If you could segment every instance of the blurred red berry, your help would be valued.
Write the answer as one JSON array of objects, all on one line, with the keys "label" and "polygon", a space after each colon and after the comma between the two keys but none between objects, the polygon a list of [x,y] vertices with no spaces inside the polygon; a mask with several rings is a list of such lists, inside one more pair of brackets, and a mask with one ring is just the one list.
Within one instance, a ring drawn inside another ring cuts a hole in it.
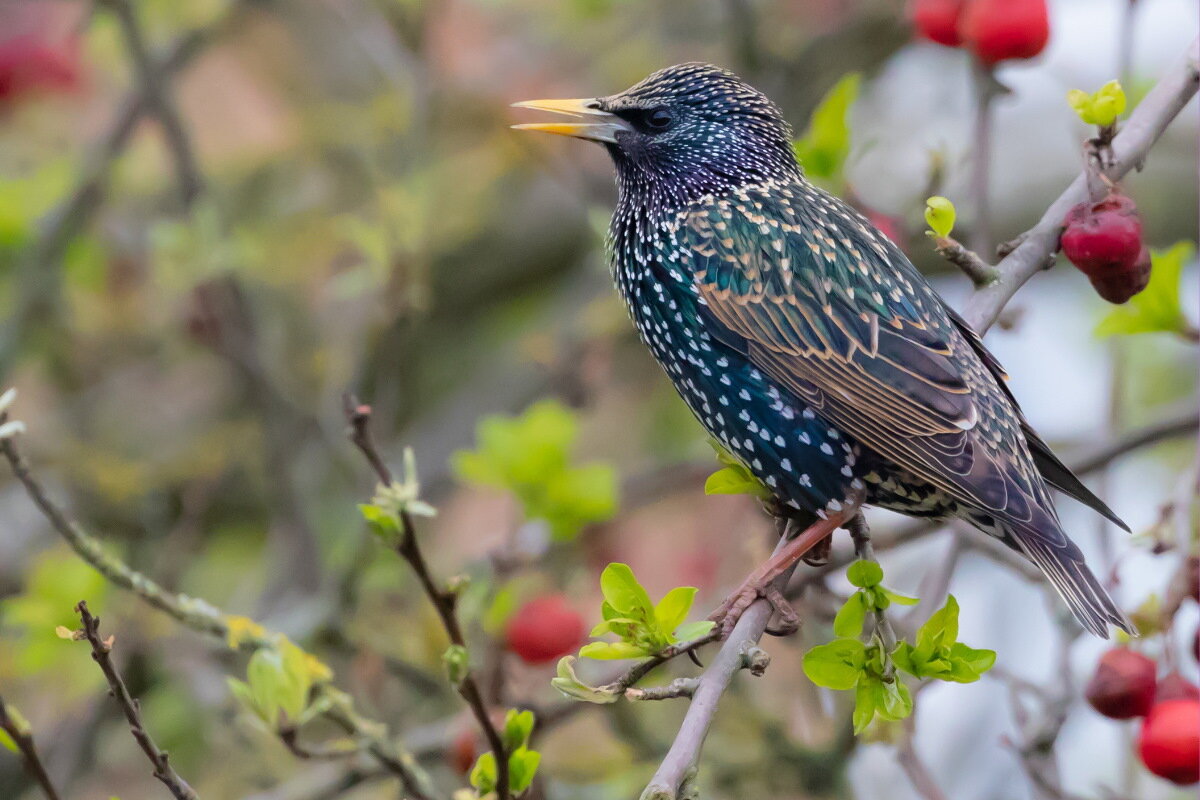
[{"label": "blurred red berry", "polygon": [[903,230],[901,222],[898,218],[887,215],[877,211],[867,210],[865,214],[870,222],[890,240],[899,246],[904,240]]},{"label": "blurred red berry", "polygon": [[1177,699],[1159,703],[1152,708],[1143,723],[1138,741],[1138,751],[1142,761],[1149,771],[1179,785],[1188,785],[1200,781],[1200,701],[1193,699]]},{"label": "blurred red berry", "polygon": [[585,629],[583,619],[569,604],[562,594],[540,596],[524,604],[511,618],[506,629],[508,647],[528,664],[540,664],[549,662],[574,652],[584,637]]},{"label": "blurred red berry", "polygon": [[77,39],[71,38],[52,42],[32,32],[0,40],[0,103],[7,103],[37,93],[57,94],[72,93],[82,86],[82,70]]},{"label": "blurred red berry", "polygon": [[1105,653],[1101,658],[1094,673],[1085,690],[1085,696],[1095,710],[1111,719],[1126,719],[1143,716],[1148,712],[1155,700],[1157,664],[1154,660],[1126,648],[1114,648]]},{"label": "blurred red berry", "polygon": [[1042,52],[1049,38],[1049,21],[1045,0],[970,0],[964,7],[958,29],[961,39],[984,64],[993,65],[1003,60],[1033,58]]},{"label": "blurred red berry", "polygon": [[912,0],[909,6],[909,15],[918,34],[924,38],[939,44],[950,46],[958,46],[962,41],[958,30],[960,17],[965,4],[964,0]]},{"label": "blurred red berry", "polygon": [[1085,202],[1074,206],[1065,218],[1061,244],[1064,255],[1088,277],[1099,294],[1110,302],[1123,303],[1144,288],[1149,279],[1150,267],[1149,254],[1142,243],[1142,225],[1134,200],[1115,192],[1097,203]]},{"label": "blurred red berry", "polygon": [[475,731],[469,727],[462,727],[451,743],[447,756],[447,760],[456,773],[465,775],[472,769],[477,757],[477,739]]},{"label": "blurred red berry", "polygon": [[1188,699],[1200,701],[1200,689],[1176,671],[1170,673],[1159,681],[1155,696],[1155,703],[1161,703],[1171,700]]}]

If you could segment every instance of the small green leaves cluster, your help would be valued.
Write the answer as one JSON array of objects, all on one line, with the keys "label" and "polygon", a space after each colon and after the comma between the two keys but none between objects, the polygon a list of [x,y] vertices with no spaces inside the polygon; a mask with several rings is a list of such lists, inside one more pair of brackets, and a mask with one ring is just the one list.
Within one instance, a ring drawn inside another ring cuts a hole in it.
[{"label": "small green leaves cluster", "polygon": [[794,142],[794,153],[808,176],[829,187],[841,183],[845,162],[850,150],[851,133],[848,121],[849,109],[857,98],[862,76],[855,71],[843,76],[824,96],[812,115],[809,125],[802,137]]},{"label": "small green leaves cluster", "polygon": [[1085,91],[1077,89],[1071,90],[1067,96],[1068,103],[1084,123],[1109,128],[1125,110],[1127,105],[1125,92],[1118,81],[1112,80],[1102,86],[1099,90],[1090,94]]},{"label": "small green leaves cluster", "polygon": [[930,229],[927,234],[935,238],[944,239],[949,238],[956,222],[956,211],[952,202],[943,196],[932,196],[927,199],[924,217]]},{"label": "small green leaves cluster", "polygon": [[[901,679],[897,669],[919,679],[935,679],[965,683],[975,681],[995,663],[994,651],[973,649],[957,641],[959,607],[953,597],[922,626],[913,643],[903,641],[889,648],[881,634],[879,620],[886,609],[893,604],[914,605],[918,600],[891,591],[882,585],[883,571],[876,562],[859,560],[849,567],[847,576],[856,589],[835,617],[834,631],[839,638],[809,650],[802,661],[805,674],[817,685],[833,689],[855,691],[855,705],[852,720],[856,734],[864,731],[876,716],[891,721],[907,718],[913,710],[911,692]],[[868,614],[877,620],[867,643],[861,640]]]},{"label": "small green leaves cluster", "polygon": [[751,473],[743,463],[710,439],[710,443],[715,450],[718,461],[724,466],[707,477],[704,488],[705,494],[748,494],[763,500],[770,500],[772,495],[769,489]]},{"label": "small green leaves cluster", "polygon": [[310,702],[313,687],[332,680],[332,671],[318,659],[291,642],[285,636],[280,636],[273,646],[258,648],[251,657],[247,669],[247,680],[227,679],[230,690],[236,699],[272,730],[295,729],[327,709],[324,704]]},{"label": "small green leaves cluster", "polygon": [[403,478],[388,485],[379,484],[370,504],[360,504],[359,509],[373,533],[389,546],[395,546],[404,536],[403,515],[432,517],[436,515],[436,509],[420,498],[420,486],[413,451],[406,447],[403,462]]},{"label": "small green leaves cluster", "polygon": [[673,644],[707,635],[715,627],[712,621],[685,622],[697,591],[696,587],[678,587],[671,590],[656,604],[652,603],[646,589],[639,583],[630,567],[622,563],[611,563],[602,572],[600,583],[603,596],[602,611],[603,621],[590,632],[593,637],[614,633],[620,640],[616,642],[594,642],[584,646],[580,652],[581,656],[594,659],[627,659],[653,656]]},{"label": "small green leaves cluster", "polygon": [[584,702],[596,704],[607,704],[616,702],[622,696],[622,692],[608,686],[595,687],[588,684],[580,679],[575,670],[576,656],[565,656],[558,662],[556,677],[551,680],[551,685],[568,698]]},{"label": "small green leaves cluster", "polygon": [[918,632],[914,643],[900,642],[891,655],[898,668],[919,679],[935,679],[952,682],[965,683],[975,682],[994,665],[996,655],[994,651],[972,648],[957,641],[959,607],[955,598],[950,595],[942,609],[934,613]]},{"label": "small green leaves cluster", "polygon": [[833,630],[836,635],[842,637],[861,637],[867,615],[884,611],[893,603],[908,606],[918,604],[918,599],[899,594],[882,586],[883,572],[877,561],[859,560],[848,566],[847,578],[857,589],[848,599],[836,615],[833,625]]},{"label": "small green leaves cluster", "polygon": [[476,449],[458,452],[453,456],[452,465],[459,478],[471,483],[501,488],[513,493],[521,502],[526,518],[545,520],[555,541],[572,540],[585,525],[611,518],[617,507],[617,483],[615,471],[608,464],[596,463],[577,465],[572,464],[573,447],[578,436],[578,421],[571,411],[553,400],[533,404],[522,416],[488,416],[478,424]]},{"label": "small green leaves cluster", "polygon": [[[504,752],[508,754],[509,788],[514,797],[524,793],[532,783],[540,763],[541,754],[529,748],[529,740],[534,728],[535,720],[533,712],[510,709],[507,713],[501,733],[504,746]],[[488,751],[480,755],[470,773],[469,781],[479,796],[486,796],[497,789],[498,772],[494,752]]]},{"label": "small green leaves cluster", "polygon": [[1102,337],[1129,334],[1164,332],[1188,335],[1193,329],[1184,312],[1180,298],[1181,277],[1185,265],[1195,258],[1195,245],[1182,240],[1168,249],[1151,249],[1152,265],[1148,286],[1124,305],[1113,308],[1099,324],[1095,332]]}]

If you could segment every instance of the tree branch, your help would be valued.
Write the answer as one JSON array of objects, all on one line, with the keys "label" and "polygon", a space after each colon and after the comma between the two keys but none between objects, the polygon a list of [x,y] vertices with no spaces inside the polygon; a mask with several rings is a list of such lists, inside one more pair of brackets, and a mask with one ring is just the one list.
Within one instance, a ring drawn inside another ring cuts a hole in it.
[{"label": "tree branch", "polygon": [[41,760],[34,741],[32,733],[27,724],[15,711],[6,705],[2,697],[0,697],[0,730],[4,731],[12,740],[21,754],[26,768],[32,778],[38,783],[48,800],[60,800],[60,796],[56,790]]},{"label": "tree branch", "polygon": [[[439,617],[452,644],[466,648],[467,643],[457,615],[456,594],[437,586],[415,534],[415,526],[409,513],[402,509],[399,514],[402,534],[394,549],[410,566]],[[499,800],[509,800],[511,793],[509,782],[508,755],[501,736],[492,719],[488,708],[473,672],[469,671],[457,684],[457,690],[470,709],[495,758],[497,775],[496,784]],[[383,485],[393,485],[393,475],[380,456],[370,431],[371,407],[358,401],[352,394],[344,396],[344,411],[349,427],[349,438],[362,453]]]},{"label": "tree branch", "polygon": [[[675,800],[681,796],[693,797],[688,787],[694,779],[702,746],[715,716],[719,700],[729,685],[734,674],[747,665],[747,654],[761,638],[772,616],[773,606],[761,597],[745,611],[707,669],[697,680],[690,705],[678,733],[667,754],[641,796],[641,800]],[[794,565],[777,578],[773,585],[782,590],[794,570]],[[787,544],[782,536],[776,550]]]},{"label": "tree branch", "polygon": [[[154,581],[106,551],[102,544],[68,516],[48,495],[13,442],[13,438],[0,438],[0,451],[31,499],[51,525],[67,542],[78,555],[112,583],[129,591],[190,629],[214,636],[226,642],[230,639],[230,617],[207,601],[166,591]],[[361,716],[335,701],[324,715],[349,734],[386,769],[398,778],[414,800],[428,800],[431,796],[431,781],[412,756],[398,743],[391,741],[384,724]],[[274,646],[272,637],[269,633],[241,630],[238,636],[239,648],[248,651]],[[316,690],[318,694],[330,688],[321,683]],[[7,420],[7,414],[0,414],[0,426]]]},{"label": "tree branch", "polygon": [[[981,335],[996,321],[1004,307],[1020,287],[1042,268],[1058,249],[1063,220],[1070,208],[1088,198],[1086,175],[1080,174],[1047,210],[1037,225],[1024,234],[1019,245],[997,265],[1000,275],[999,280],[974,292],[967,301],[962,317]],[[1151,147],[1197,91],[1200,80],[1200,43],[1194,40],[1181,60],[1166,74],[1133,111],[1112,143],[1114,157],[1112,166],[1105,172],[1114,182],[1133,169],[1141,167]]]},{"label": "tree branch", "polygon": [[176,170],[184,206],[189,207],[203,189],[203,183],[189,139],[175,103],[167,88],[171,78],[152,59],[134,9],[128,0],[97,0],[104,6],[111,10],[116,17],[126,46],[136,71],[142,96],[147,104],[152,108],[162,127]]},{"label": "tree branch", "polygon": [[113,637],[103,640],[99,636],[99,619],[90,614],[86,601],[80,601],[75,610],[81,617],[83,637],[91,644],[92,657],[100,667],[110,687],[110,694],[122,709],[134,738],[154,767],[154,776],[167,787],[176,800],[199,800],[199,796],[173,768],[169,763],[168,754],[157,746],[146,729],[142,720],[138,701],[132,697],[122,677],[111,660]]}]

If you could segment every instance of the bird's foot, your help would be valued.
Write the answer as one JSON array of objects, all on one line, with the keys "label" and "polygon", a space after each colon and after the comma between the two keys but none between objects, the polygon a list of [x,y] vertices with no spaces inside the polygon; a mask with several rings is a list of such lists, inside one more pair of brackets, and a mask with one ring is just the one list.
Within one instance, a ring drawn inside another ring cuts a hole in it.
[{"label": "bird's foot", "polygon": [[721,639],[727,638],[746,610],[756,601],[761,598],[767,600],[778,617],[778,625],[766,627],[765,632],[775,636],[786,636],[796,632],[800,626],[800,617],[775,584],[773,577],[764,584],[752,577],[737,590],[726,598],[722,603],[708,618],[717,624]]}]

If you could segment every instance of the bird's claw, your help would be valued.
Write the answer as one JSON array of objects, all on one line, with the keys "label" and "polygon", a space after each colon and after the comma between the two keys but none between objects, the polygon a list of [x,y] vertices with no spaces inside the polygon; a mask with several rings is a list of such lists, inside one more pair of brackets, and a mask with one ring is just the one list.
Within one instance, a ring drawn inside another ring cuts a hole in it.
[{"label": "bird's claw", "polygon": [[786,636],[796,632],[800,626],[800,617],[773,582],[764,586],[754,583],[747,583],[728,597],[708,618],[718,625],[721,640],[728,638],[736,624],[747,609],[756,601],[761,598],[768,601],[779,618],[779,625],[769,626],[763,631],[774,636]]}]

